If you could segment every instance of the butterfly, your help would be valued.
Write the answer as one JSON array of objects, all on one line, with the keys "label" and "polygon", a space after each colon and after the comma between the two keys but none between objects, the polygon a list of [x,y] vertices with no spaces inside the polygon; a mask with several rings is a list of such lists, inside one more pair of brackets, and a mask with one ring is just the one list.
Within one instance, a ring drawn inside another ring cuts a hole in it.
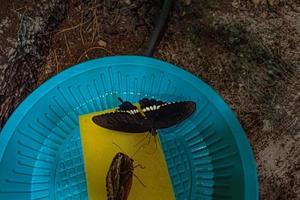
[{"label": "butterfly", "polygon": [[134,167],[133,164],[134,160],[125,154],[120,152],[115,155],[113,159],[106,177],[106,181],[107,199],[110,200],[127,200],[132,184],[132,180]]},{"label": "butterfly", "polygon": [[102,127],[118,131],[136,133],[149,132],[153,135],[157,135],[157,129],[162,129],[170,127],[176,124],[181,122],[186,119],[193,114],[196,108],[196,103],[192,101],[165,102],[159,100],[144,98],[139,101],[140,109],[138,107],[127,101],[123,101],[123,100],[119,98],[122,104],[113,112],[97,115],[92,118],[92,121],[96,124]]}]

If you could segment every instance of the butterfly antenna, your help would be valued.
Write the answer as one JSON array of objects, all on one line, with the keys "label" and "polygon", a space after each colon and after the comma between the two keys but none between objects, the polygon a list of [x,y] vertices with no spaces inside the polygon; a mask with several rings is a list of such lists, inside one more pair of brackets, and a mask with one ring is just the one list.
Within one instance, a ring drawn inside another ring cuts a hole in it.
[{"label": "butterfly antenna", "polygon": [[125,103],[124,102],[119,96],[118,99],[121,103]]},{"label": "butterfly antenna", "polygon": [[145,146],[150,144],[152,136],[153,135],[147,134],[146,137],[143,138],[139,143],[143,142],[146,138],[147,140],[147,137],[149,137],[147,142],[143,144],[141,144],[132,157],[132,159],[134,155],[135,156],[138,151]]},{"label": "butterfly antenna", "polygon": [[[154,151],[150,153],[147,154],[152,155],[156,153],[158,146],[158,141],[159,139],[157,131],[155,129],[155,134],[150,135],[154,137],[155,147]],[[148,144],[150,142],[149,140]]]},{"label": "butterfly antenna", "polygon": [[158,145],[157,145],[159,138],[158,136],[154,136],[155,138],[155,152],[156,152]]},{"label": "butterfly antenna", "polygon": [[156,153],[157,147],[157,145],[156,136],[152,136],[156,138],[154,138],[155,144],[155,148],[153,152],[147,152],[148,155],[152,155]]},{"label": "butterfly antenna", "polygon": [[156,152],[157,148],[158,144],[157,146],[157,136],[154,136],[155,147],[154,154]]},{"label": "butterfly antenna", "polygon": [[144,144],[140,145],[139,147],[134,153],[131,157],[132,158],[146,145]]},{"label": "butterfly antenna", "polygon": [[140,164],[137,165],[133,167],[135,168],[140,167],[141,169],[145,169],[146,167]]},{"label": "butterfly antenna", "polygon": [[151,141],[152,135],[149,135],[149,137],[148,142],[144,145],[149,145]]},{"label": "butterfly antenna", "polygon": [[133,174],[135,178],[139,181],[142,186],[146,188],[146,186],[140,179],[136,174]]},{"label": "butterfly antenna", "polygon": [[121,147],[122,146],[120,146],[114,142],[113,143],[114,145],[118,147],[121,151],[122,152],[126,153],[125,152]]},{"label": "butterfly antenna", "polygon": [[148,133],[147,135],[140,140],[140,141],[135,144],[135,146],[136,146],[143,142],[149,135]]}]

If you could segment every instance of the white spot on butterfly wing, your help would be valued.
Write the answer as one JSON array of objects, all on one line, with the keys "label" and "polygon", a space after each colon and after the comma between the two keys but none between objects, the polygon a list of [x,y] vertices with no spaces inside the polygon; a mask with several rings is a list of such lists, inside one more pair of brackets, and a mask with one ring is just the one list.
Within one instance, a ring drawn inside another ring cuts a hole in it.
[{"label": "white spot on butterfly wing", "polygon": [[150,107],[146,107],[142,109],[142,112],[145,112],[154,110],[154,109],[151,105]]},{"label": "white spot on butterfly wing", "polygon": [[136,108],[135,110],[131,110],[121,111],[124,112],[128,113],[132,115],[139,113],[137,112],[139,112]]}]

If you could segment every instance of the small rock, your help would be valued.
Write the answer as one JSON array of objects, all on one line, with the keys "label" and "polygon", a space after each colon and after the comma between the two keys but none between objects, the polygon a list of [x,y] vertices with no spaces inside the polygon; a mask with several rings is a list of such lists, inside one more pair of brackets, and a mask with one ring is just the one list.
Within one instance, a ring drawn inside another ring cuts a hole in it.
[{"label": "small rock", "polygon": [[9,47],[8,47],[4,50],[6,50],[6,54],[8,58],[9,57],[13,55],[15,53],[16,49]]},{"label": "small rock", "polygon": [[101,40],[99,40],[98,43],[101,47],[106,47],[107,45],[107,43],[105,41]]},{"label": "small rock", "polygon": [[274,6],[275,2],[275,0],[267,0],[267,1],[270,6]]},{"label": "small rock", "polygon": [[237,8],[239,7],[239,3],[241,2],[238,1],[234,1],[231,3],[232,7]]},{"label": "small rock", "polygon": [[268,13],[266,12],[262,12],[261,15],[262,18],[265,19],[268,17]]},{"label": "small rock", "polygon": [[252,1],[256,7],[257,6],[261,3],[261,0],[252,0]]},{"label": "small rock", "polygon": [[182,0],[185,6],[186,4],[187,6],[191,4],[192,0]]},{"label": "small rock", "polygon": [[268,120],[263,120],[263,127],[262,131],[267,132],[272,131],[272,125],[270,121]]}]

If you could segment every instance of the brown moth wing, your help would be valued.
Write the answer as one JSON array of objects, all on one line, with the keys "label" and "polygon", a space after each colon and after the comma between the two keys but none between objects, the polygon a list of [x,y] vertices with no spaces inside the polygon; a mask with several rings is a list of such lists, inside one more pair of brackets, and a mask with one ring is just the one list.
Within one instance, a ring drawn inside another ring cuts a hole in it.
[{"label": "brown moth wing", "polygon": [[127,181],[123,183],[125,184],[122,184],[120,191],[120,195],[119,193],[120,198],[117,199],[120,200],[127,200],[131,189],[132,183],[132,173],[131,176],[127,177],[129,178],[125,180]]},{"label": "brown moth wing", "polygon": [[120,173],[121,174],[120,179],[120,183],[121,189],[120,194],[121,200],[127,200],[132,184],[133,171],[134,169],[133,164],[133,160],[127,156],[126,156],[122,158],[121,168]]},{"label": "brown moth wing", "polygon": [[132,183],[133,169],[133,159],[132,159],[128,156],[120,152],[116,154],[116,155],[113,159],[106,177],[106,184],[107,194],[108,200],[127,200],[131,187]]},{"label": "brown moth wing", "polygon": [[119,187],[119,183],[120,173],[119,174],[121,159],[122,155],[118,153],[113,159],[106,177],[106,184],[107,196],[108,200],[115,200],[117,197],[117,192]]}]

